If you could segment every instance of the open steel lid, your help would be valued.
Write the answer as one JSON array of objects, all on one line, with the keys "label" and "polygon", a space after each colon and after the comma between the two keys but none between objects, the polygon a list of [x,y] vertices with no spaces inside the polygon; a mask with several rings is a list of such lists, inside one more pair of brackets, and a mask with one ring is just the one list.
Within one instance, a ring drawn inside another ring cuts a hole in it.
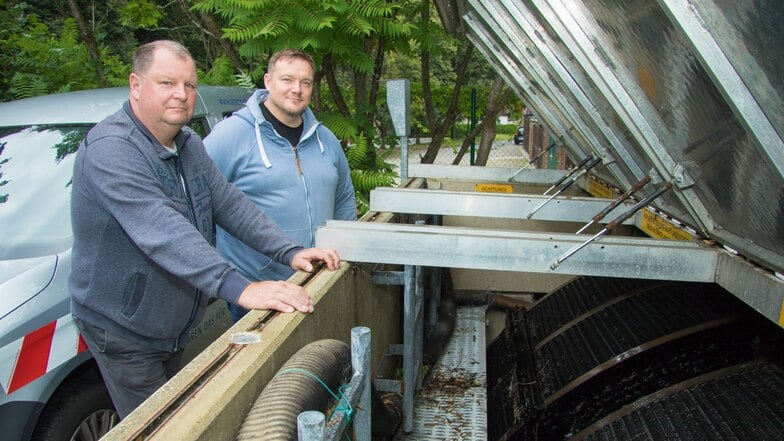
[{"label": "open steel lid", "polygon": [[784,273],[784,50],[784,4],[779,0],[740,2],[732,0],[467,0],[436,0],[440,17],[448,31],[465,32],[473,43],[550,130],[574,161],[596,154],[604,160],[596,174],[624,191],[649,173],[654,182],[643,189],[647,195],[671,180],[675,189],[656,201],[656,206],[695,229],[765,267]]}]

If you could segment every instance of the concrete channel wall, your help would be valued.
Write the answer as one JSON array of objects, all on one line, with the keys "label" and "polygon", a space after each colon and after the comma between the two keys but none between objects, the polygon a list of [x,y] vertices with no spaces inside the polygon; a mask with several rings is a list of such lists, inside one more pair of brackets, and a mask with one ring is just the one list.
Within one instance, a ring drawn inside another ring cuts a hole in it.
[{"label": "concrete channel wall", "polygon": [[[371,328],[372,359],[374,372],[381,361],[388,345],[400,341],[401,307],[399,287],[372,286],[369,266],[344,264],[336,271],[323,270],[311,277],[305,273],[296,273],[290,281],[302,284],[315,300],[315,311],[311,314],[273,314],[266,311],[253,311],[233,326],[139,408],[130,415],[103,439],[108,441],[136,439],[178,441],[210,441],[233,440],[253,402],[280,367],[298,350],[310,342],[330,338],[350,342],[350,331],[353,326],[367,326]],[[235,341],[256,341],[242,345]]]}]

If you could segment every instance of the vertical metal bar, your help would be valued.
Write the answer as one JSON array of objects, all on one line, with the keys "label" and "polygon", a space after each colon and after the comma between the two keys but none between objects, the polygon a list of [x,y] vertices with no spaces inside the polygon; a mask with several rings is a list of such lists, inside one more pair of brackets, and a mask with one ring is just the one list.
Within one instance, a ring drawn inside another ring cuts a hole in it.
[{"label": "vertical metal bar", "polygon": [[394,128],[396,134],[400,140],[401,157],[400,158],[400,172],[401,184],[408,180],[408,138],[410,131],[410,83],[408,79],[393,79],[387,81],[387,103]]},{"label": "vertical metal bar", "polygon": [[415,347],[415,358],[414,362],[416,390],[421,389],[423,380],[422,375],[423,350],[424,330],[424,283],[423,266],[415,266],[415,296],[416,300],[415,331],[414,343]]},{"label": "vertical metal bar", "polygon": [[400,157],[400,174],[401,184],[408,180],[408,136],[401,136],[400,139],[401,156]]},{"label": "vertical metal bar", "polygon": [[[422,371],[424,328],[424,269],[420,266],[416,266],[414,275],[415,279],[415,297],[416,301],[415,328],[415,354],[416,390],[422,388]],[[415,225],[425,225],[425,220],[416,220]]]},{"label": "vertical metal bar", "polygon": [[410,433],[413,429],[413,412],[415,385],[414,349],[415,327],[415,281],[414,279],[415,267],[411,265],[404,265],[404,303],[403,307],[404,311],[403,360],[403,406],[404,432]]},{"label": "vertical metal bar", "polygon": [[358,441],[371,441],[372,436],[371,417],[371,345],[371,332],[369,327],[354,327],[351,331],[352,355],[352,364],[354,376],[361,375],[362,391],[359,398],[358,403],[355,407],[353,423],[354,431],[354,439]]},{"label": "vertical metal bar", "polygon": [[428,312],[427,328],[429,333],[436,325],[438,320],[438,311],[440,303],[441,291],[441,267],[432,267],[430,270],[429,284],[430,288],[430,294]]},{"label": "vertical metal bar", "polygon": [[[428,314],[427,328],[428,334],[436,325],[438,320],[438,316],[441,294],[441,279],[442,269],[439,267],[430,267],[430,278],[429,282],[430,286],[430,296]],[[433,225],[442,225],[442,217],[439,215],[434,215],[431,217]]]},{"label": "vertical metal bar", "polygon": [[301,441],[323,441],[325,434],[325,417],[323,413],[319,411],[305,411],[300,413],[297,418],[298,440]]}]

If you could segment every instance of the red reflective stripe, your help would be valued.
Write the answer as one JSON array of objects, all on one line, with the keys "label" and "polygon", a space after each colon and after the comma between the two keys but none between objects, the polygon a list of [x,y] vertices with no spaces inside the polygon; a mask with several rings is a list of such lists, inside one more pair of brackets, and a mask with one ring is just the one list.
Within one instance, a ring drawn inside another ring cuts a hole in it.
[{"label": "red reflective stripe", "polygon": [[82,334],[78,334],[77,350],[77,354],[81,353],[86,350],[88,349],[86,343],[81,335]]},{"label": "red reflective stripe", "polygon": [[51,344],[56,326],[56,320],[34,331],[24,337],[21,349],[19,355],[8,389],[9,394],[31,382],[46,373],[47,366]]}]

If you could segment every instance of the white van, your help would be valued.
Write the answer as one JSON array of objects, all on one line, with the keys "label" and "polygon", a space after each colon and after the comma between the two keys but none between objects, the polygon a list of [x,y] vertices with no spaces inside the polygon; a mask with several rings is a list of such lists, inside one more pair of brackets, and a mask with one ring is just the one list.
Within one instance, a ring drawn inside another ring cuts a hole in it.
[{"label": "white van", "polygon": [[[49,95],[0,104],[0,426],[3,440],[16,441],[41,440],[97,440],[117,423],[117,417],[94,361],[78,333],[70,314],[67,281],[70,268],[72,234],[70,212],[71,178],[75,153],[82,138],[93,125],[119,109],[128,97],[128,88],[114,88]],[[201,86],[198,90],[199,100],[189,126],[203,137],[218,122],[235,110],[241,108],[252,91],[233,87]],[[185,360],[189,360],[232,324],[224,302],[212,302],[201,322],[191,330]]]}]

